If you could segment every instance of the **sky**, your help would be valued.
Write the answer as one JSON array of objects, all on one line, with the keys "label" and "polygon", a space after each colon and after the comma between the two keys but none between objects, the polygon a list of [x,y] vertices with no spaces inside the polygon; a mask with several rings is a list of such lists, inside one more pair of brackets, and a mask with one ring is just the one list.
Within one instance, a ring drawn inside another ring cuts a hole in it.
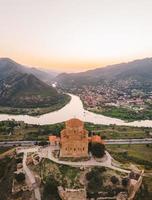
[{"label": "sky", "polygon": [[8,57],[13,59],[17,62],[30,66],[49,68],[59,71],[66,71],[70,72],[83,71],[94,68],[117,63],[130,61],[135,59],[139,59],[147,57],[152,57],[152,0],[0,0],[0,57]]}]

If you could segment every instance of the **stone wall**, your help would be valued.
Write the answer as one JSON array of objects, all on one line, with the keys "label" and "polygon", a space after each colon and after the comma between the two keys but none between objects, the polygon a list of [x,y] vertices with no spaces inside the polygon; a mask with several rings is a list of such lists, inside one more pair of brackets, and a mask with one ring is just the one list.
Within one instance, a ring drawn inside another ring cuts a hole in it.
[{"label": "stone wall", "polygon": [[86,200],[86,190],[84,189],[63,189],[62,187],[58,187],[58,191],[60,196],[62,200]]}]

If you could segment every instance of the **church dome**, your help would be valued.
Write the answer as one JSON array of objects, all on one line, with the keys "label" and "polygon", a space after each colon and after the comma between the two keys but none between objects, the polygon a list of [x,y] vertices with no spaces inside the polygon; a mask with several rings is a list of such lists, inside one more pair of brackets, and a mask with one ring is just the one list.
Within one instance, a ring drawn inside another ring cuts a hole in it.
[{"label": "church dome", "polygon": [[72,128],[77,127],[83,127],[84,125],[84,124],[81,120],[74,118],[72,119],[71,119],[67,121],[66,122],[66,127]]}]

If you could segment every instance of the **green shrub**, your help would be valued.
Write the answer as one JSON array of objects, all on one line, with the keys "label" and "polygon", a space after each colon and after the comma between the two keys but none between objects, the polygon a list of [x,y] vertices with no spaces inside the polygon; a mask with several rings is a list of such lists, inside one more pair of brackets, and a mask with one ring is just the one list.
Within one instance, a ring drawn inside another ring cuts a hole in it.
[{"label": "green shrub", "polygon": [[25,174],[23,173],[18,173],[20,174],[15,174],[15,178],[17,181],[18,182],[23,182],[25,179]]},{"label": "green shrub", "polygon": [[91,151],[92,155],[98,158],[102,158],[105,154],[105,145],[100,143],[92,143],[91,147]]}]

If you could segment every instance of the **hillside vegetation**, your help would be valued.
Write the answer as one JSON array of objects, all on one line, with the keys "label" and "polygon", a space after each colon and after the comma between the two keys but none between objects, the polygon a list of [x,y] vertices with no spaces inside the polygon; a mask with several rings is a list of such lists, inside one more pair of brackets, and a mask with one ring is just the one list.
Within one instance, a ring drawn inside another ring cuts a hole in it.
[{"label": "hillside vegetation", "polygon": [[[9,59],[0,59],[0,113],[22,114],[37,115],[43,114],[49,112],[59,109],[69,102],[70,98],[68,95],[63,94],[59,93],[56,89],[44,82],[38,78],[38,74],[44,77],[45,73],[40,73],[42,72],[35,69],[27,68],[21,65],[20,65]],[[35,72],[37,72],[35,76]]]}]

